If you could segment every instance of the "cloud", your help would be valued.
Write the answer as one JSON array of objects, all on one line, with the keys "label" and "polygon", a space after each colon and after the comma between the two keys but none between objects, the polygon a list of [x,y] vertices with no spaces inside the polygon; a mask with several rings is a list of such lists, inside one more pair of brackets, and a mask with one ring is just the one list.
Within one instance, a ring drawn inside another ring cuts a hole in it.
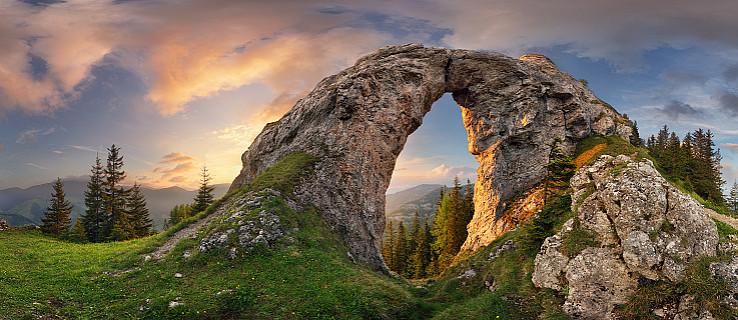
[{"label": "cloud", "polygon": [[702,115],[701,111],[693,107],[689,104],[677,100],[673,100],[660,107],[654,108],[660,113],[672,120],[679,120],[680,116],[686,116],[690,117]]},{"label": "cloud", "polygon": [[15,142],[19,144],[36,143],[38,141],[38,137],[53,134],[56,130],[56,128],[52,127],[47,129],[31,129],[21,132]]},{"label": "cloud", "polygon": [[196,164],[197,160],[193,157],[181,152],[172,152],[163,156],[159,162],[159,166],[152,169],[150,175],[138,175],[137,180],[148,186],[160,188],[167,187],[175,185],[183,187],[195,187],[198,183],[198,167]]},{"label": "cloud", "polygon": [[0,144],[0,152],[1,154],[4,150],[4,145],[2,144]]},{"label": "cloud", "polygon": [[447,165],[446,164],[442,164],[432,169],[431,172],[434,175],[442,176],[446,176],[450,171],[451,168]]},{"label": "cloud", "polygon": [[70,148],[82,151],[93,152],[98,153],[99,151],[93,148],[88,146],[74,145],[68,145]]},{"label": "cloud", "polygon": [[721,109],[729,115],[734,117],[738,115],[738,96],[734,93],[725,91],[721,94],[718,99],[719,105]]},{"label": "cloud", "polygon": [[173,152],[164,156],[160,162],[160,163],[164,164],[177,163],[188,163],[194,161],[194,158],[183,153],[179,152]]},{"label": "cloud", "polygon": [[724,70],[723,75],[724,79],[729,82],[735,81],[738,80],[738,64],[736,64],[728,67]]},{"label": "cloud", "polygon": [[719,49],[738,50],[738,35],[725,31],[738,29],[738,20],[734,17],[738,4],[733,1],[712,2],[708,5],[694,1],[643,1],[628,0],[613,2],[578,0],[543,2],[536,0],[507,1],[472,0],[452,2],[437,0],[378,2],[365,0],[339,6],[327,1],[273,1],[269,2],[225,0],[203,1],[114,1],[73,0],[39,6],[17,1],[0,4],[0,113],[18,109],[35,114],[52,112],[75,100],[93,78],[90,73],[95,65],[114,63],[139,75],[147,84],[146,98],[155,104],[162,115],[180,113],[190,101],[250,84],[265,84],[273,90],[275,99],[254,115],[253,124],[277,119],[320,79],[349,65],[359,56],[384,44],[414,41],[459,48],[500,50],[514,55],[533,48],[561,46],[582,57],[607,60],[625,70],[636,67],[643,52],[665,46],[680,48],[696,45]]},{"label": "cloud", "polygon": [[582,57],[608,60],[623,70],[637,68],[642,54],[646,51],[665,46],[683,48],[696,44],[717,48],[738,49],[738,35],[725,30],[736,30],[738,23],[734,14],[738,9],[738,3],[731,1],[713,1],[708,4],[692,1],[673,1],[661,0],[644,2],[635,0],[609,1],[576,0],[562,1],[549,1],[527,0],[514,1],[494,0],[470,0],[458,2],[433,0],[427,1],[421,6],[414,2],[402,2],[390,5],[404,14],[426,19],[438,26],[453,30],[442,39],[450,46],[474,49],[501,49],[516,53],[520,53],[530,48],[564,45],[570,51]]},{"label": "cloud", "polygon": [[[137,73],[148,82],[147,98],[156,104],[163,115],[177,114],[192,100],[253,83],[264,83],[272,87],[279,96],[301,94],[323,77],[346,66],[359,56],[383,44],[389,36],[375,30],[351,28],[352,15],[347,12],[329,14],[320,12],[320,4],[301,1],[251,2],[220,0],[204,2],[196,1],[128,2],[118,3],[84,0],[50,4],[41,8],[18,2],[3,4],[0,16],[0,47],[5,48],[0,55],[0,112],[19,109],[32,113],[52,112],[78,97],[86,81],[93,81],[90,72],[93,67],[107,59]],[[33,72],[35,62],[44,66],[43,72]]]},{"label": "cloud", "polygon": [[64,152],[60,150],[52,150],[52,153],[54,153],[58,155],[60,155],[64,154]]},{"label": "cloud", "polygon": [[720,145],[723,149],[724,148],[731,150],[735,152],[738,152],[738,143],[724,143]]},{"label": "cloud", "polygon": [[261,132],[262,128],[261,126],[255,126],[242,124],[240,125],[236,125],[211,132],[216,138],[230,142],[241,147],[246,147],[251,144],[258,134]]},{"label": "cloud", "polygon": [[48,170],[48,168],[44,166],[40,165],[30,162],[26,163],[25,164],[25,165],[33,167],[39,169],[44,170]]}]

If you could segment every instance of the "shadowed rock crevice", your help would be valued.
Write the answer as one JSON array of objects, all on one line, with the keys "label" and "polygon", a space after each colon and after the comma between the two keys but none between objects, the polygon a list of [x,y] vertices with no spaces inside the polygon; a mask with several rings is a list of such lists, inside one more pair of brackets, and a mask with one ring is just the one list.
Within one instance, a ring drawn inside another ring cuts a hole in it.
[{"label": "shadowed rock crevice", "polygon": [[302,179],[295,187],[295,197],[307,204],[315,205],[327,221],[343,238],[354,258],[381,270],[385,269],[379,250],[384,228],[385,195],[396,161],[410,134],[418,128],[434,102],[447,92],[451,93],[460,107],[468,138],[468,149],[479,163],[475,188],[475,214],[468,227],[469,236],[462,250],[476,250],[515,226],[497,223],[510,199],[534,186],[543,178],[551,147],[557,139],[565,151],[573,152],[578,141],[592,134],[630,136],[629,122],[601,101],[580,82],[557,69],[551,61],[542,55],[527,55],[514,59],[497,53],[424,47],[420,45],[389,46],[360,59],[355,65],[323,80],[278,121],[267,125],[242,157],[243,169],[232,185],[232,189],[238,188],[286,155],[298,151],[307,152],[319,158],[311,175]]}]

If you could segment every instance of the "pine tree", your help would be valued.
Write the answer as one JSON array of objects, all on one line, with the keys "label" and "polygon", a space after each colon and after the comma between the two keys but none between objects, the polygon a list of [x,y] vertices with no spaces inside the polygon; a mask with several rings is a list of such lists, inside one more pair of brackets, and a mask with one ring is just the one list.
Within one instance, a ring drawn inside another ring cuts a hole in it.
[{"label": "pine tree", "polygon": [[71,214],[72,206],[70,202],[66,199],[61,178],[57,178],[57,179],[53,186],[53,190],[49,206],[46,211],[45,215],[42,219],[42,223],[41,230],[46,233],[58,236],[65,234],[69,229],[71,221]]},{"label": "pine tree", "polygon": [[87,234],[81,221],[81,219],[77,219],[69,234],[69,240],[71,241],[80,243],[88,241],[87,236]]},{"label": "pine tree", "polygon": [[193,203],[192,210],[195,214],[206,210],[210,204],[212,204],[214,200],[214,194],[213,196],[214,187],[209,184],[211,177],[209,176],[207,168],[203,166],[201,174],[201,183]]},{"label": "pine tree", "polygon": [[420,230],[416,235],[415,243],[416,245],[411,257],[412,270],[409,272],[413,278],[423,278],[428,275],[427,271],[431,262],[431,249],[430,245],[431,237],[430,228],[427,223],[424,223]]},{"label": "pine tree", "polygon": [[384,237],[383,242],[382,252],[385,263],[390,270],[394,270],[395,266],[394,259],[394,228],[391,219],[387,224],[385,229],[385,233]]},{"label": "pine tree", "polygon": [[630,137],[630,143],[634,146],[639,147],[643,145],[643,141],[640,136],[637,121],[633,121],[632,124],[632,133]]},{"label": "pine tree", "polygon": [[127,214],[130,219],[132,234],[132,238],[138,238],[150,235],[152,230],[152,221],[149,216],[149,211],[147,207],[145,199],[138,184],[135,184],[130,190],[127,202]]},{"label": "pine tree", "polygon": [[84,200],[86,208],[84,213],[81,217],[81,222],[86,233],[87,240],[91,242],[100,242],[105,239],[104,230],[106,222],[105,212],[103,206],[103,191],[102,187],[104,176],[104,169],[99,156],[96,156],[95,164],[91,168],[90,180],[87,184],[87,189],[84,194]]},{"label": "pine tree", "polygon": [[126,240],[130,238],[132,233],[130,223],[130,219],[127,214],[126,210],[127,190],[120,185],[127,175],[123,170],[123,157],[120,153],[120,148],[113,145],[108,149],[107,163],[104,170],[105,178],[103,182],[103,207],[106,218],[106,223],[103,235],[112,240]]},{"label": "pine tree", "polygon": [[177,205],[170,211],[170,217],[168,221],[168,224],[173,226],[192,215],[192,210],[190,204],[183,204]]},{"label": "pine tree", "polygon": [[407,231],[403,223],[401,222],[398,228],[398,231],[395,238],[394,247],[394,261],[395,269],[394,271],[401,275],[404,275],[406,270],[408,254],[407,253]]},{"label": "pine tree", "polygon": [[449,224],[448,231],[447,256],[452,257],[458,253],[466,238],[466,228],[468,221],[465,221],[467,213],[465,204],[461,194],[461,186],[457,177],[454,177],[453,186],[450,196],[452,214],[449,215],[448,224]]}]

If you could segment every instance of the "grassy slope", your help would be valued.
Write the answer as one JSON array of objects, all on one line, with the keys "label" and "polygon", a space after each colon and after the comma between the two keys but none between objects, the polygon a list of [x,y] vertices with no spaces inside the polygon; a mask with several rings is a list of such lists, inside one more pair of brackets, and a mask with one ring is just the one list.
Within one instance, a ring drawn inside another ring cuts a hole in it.
[{"label": "grassy slope", "polygon": [[[219,319],[224,318],[275,319],[367,319],[424,318],[425,307],[408,290],[404,282],[392,279],[352,263],[346,255],[346,249],[333,234],[314,210],[293,211],[278,199],[266,205],[277,211],[286,224],[300,228],[291,235],[298,241],[284,242],[275,248],[258,250],[235,260],[228,260],[224,251],[214,251],[184,259],[181,253],[197,245],[197,239],[183,240],[165,260],[157,263],[142,261],[141,254],[150,251],[165,239],[166,234],[128,242],[99,244],[73,244],[53,239],[35,232],[15,231],[1,234],[0,263],[0,318],[19,319],[41,315],[60,318],[119,319],[149,318],[162,319]],[[291,184],[311,162],[310,156],[298,154],[287,158],[256,180],[252,188],[274,187],[288,193]],[[102,272],[131,271],[113,276]],[[170,301],[179,301],[181,305],[171,308]],[[181,273],[183,278],[175,278],[175,273]]]},{"label": "grassy slope", "polygon": [[[436,315],[436,319],[570,319],[560,308],[565,297],[551,290],[535,288],[530,280],[535,257],[543,240],[558,231],[562,224],[572,216],[570,195],[563,194],[558,198],[551,200],[544,210],[535,217],[478,252],[473,256],[446,271],[438,281],[430,287],[429,300],[449,306]],[[689,265],[685,280],[679,283],[658,282],[641,284],[628,303],[619,307],[617,313],[624,319],[658,319],[651,311],[665,304],[677,302],[680,295],[687,294],[694,296],[699,305],[703,305],[719,319],[738,318],[738,314],[720,305],[719,301],[728,291],[727,283],[710,277],[709,263],[728,259],[725,255],[712,258],[704,258]],[[581,142],[575,154],[582,165],[589,165],[603,154],[614,155],[624,154],[652,160],[646,149],[635,147],[617,137],[593,136]],[[506,252],[490,263],[487,256],[508,240],[513,240],[517,246],[516,250]],[[566,246],[578,251],[590,241],[587,236],[566,238]],[[733,227],[716,221],[721,240],[725,241],[728,235],[738,233]],[[459,279],[458,275],[469,269],[477,270],[479,276],[469,279]],[[485,281],[491,282],[493,278],[498,284],[497,289],[491,293],[485,286]],[[673,184],[678,186],[678,181],[665,177]],[[709,205],[696,196],[697,201]]]},{"label": "grassy slope", "polygon": [[[0,263],[0,318],[17,319],[44,315],[62,318],[157,319],[218,319],[222,318],[283,319],[568,319],[560,308],[564,297],[550,290],[534,288],[530,280],[535,256],[544,238],[555,233],[566,220],[572,216],[570,195],[564,193],[550,201],[546,208],[534,218],[445,272],[443,276],[420,289],[403,281],[389,278],[352,263],[346,255],[346,249],[313,209],[295,213],[280,198],[265,205],[278,211],[285,225],[300,229],[291,235],[298,241],[285,241],[275,248],[258,250],[236,260],[225,259],[226,252],[214,251],[184,259],[181,254],[197,245],[198,239],[183,240],[172,252],[169,258],[157,263],[143,262],[140,254],[151,251],[171,233],[205,214],[184,222],[165,234],[128,242],[103,244],[70,244],[33,232],[1,232]],[[621,308],[623,314],[638,318],[660,301],[667,301],[681,293],[723,286],[704,277],[708,261],[702,261],[691,268],[693,276],[678,286],[655,284],[666,287],[642,286],[633,301]],[[297,154],[287,158],[255,180],[254,184],[226,198],[235,200],[245,192],[271,187],[289,194],[292,185],[310,165],[312,158],[304,154]],[[648,158],[647,154],[619,139],[608,137],[594,137],[584,141],[577,152],[581,155],[595,146],[606,144],[582,161],[591,162],[602,154],[635,154]],[[493,261],[488,261],[488,255],[508,240],[514,240],[517,249],[505,252]],[[716,294],[713,290],[697,298],[706,303],[714,303]],[[457,278],[468,269],[476,270],[478,275],[469,279]],[[133,270],[117,276],[107,276],[103,272]],[[721,225],[721,236],[738,231]],[[484,283],[495,283],[496,291],[490,292]],[[182,305],[170,308],[170,301],[178,301]],[[176,272],[183,273],[182,279],[173,277]],[[227,199],[220,205],[230,205]]]}]

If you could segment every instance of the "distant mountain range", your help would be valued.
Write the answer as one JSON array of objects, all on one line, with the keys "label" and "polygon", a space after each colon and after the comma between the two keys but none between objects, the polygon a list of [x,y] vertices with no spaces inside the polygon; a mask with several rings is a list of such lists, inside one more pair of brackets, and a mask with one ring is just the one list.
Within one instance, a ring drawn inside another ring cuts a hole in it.
[{"label": "distant mountain range", "polygon": [[[6,219],[10,225],[16,226],[28,224],[40,224],[52,192],[52,183],[48,183],[25,188],[12,188],[0,190],[0,219]],[[142,191],[146,199],[150,215],[156,227],[160,228],[165,220],[169,215],[169,211],[176,205],[192,202],[196,192],[178,187],[172,187],[157,189],[142,187]],[[84,211],[84,193],[87,181],[76,179],[68,179],[63,181],[67,198],[74,206],[72,215],[74,221]],[[215,188],[215,197],[221,197],[227,190],[230,184],[217,184]]]},{"label": "distant mountain range", "polygon": [[[437,204],[440,198],[440,192],[444,185],[438,184],[423,184],[391,194],[386,194],[385,216],[386,220],[395,223],[402,221],[408,226],[412,224],[415,213],[418,212],[421,221],[432,221],[434,215],[437,208]],[[462,186],[462,195],[466,187]]]}]

